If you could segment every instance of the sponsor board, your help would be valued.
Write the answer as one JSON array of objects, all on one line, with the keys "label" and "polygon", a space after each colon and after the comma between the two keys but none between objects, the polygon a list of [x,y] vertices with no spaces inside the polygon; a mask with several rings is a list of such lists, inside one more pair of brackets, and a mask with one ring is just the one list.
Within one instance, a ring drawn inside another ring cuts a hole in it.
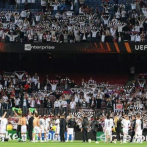
[{"label": "sponsor board", "polygon": [[138,51],[143,51],[147,50],[147,45],[135,45],[135,50]]},{"label": "sponsor board", "polygon": [[37,45],[36,43],[36,45],[32,44],[26,44],[24,45],[24,49],[25,51],[38,50],[54,50],[55,48],[55,46],[45,45],[40,45],[42,44]]},{"label": "sponsor board", "polygon": [[[105,134],[103,133],[100,134],[98,131],[97,136],[97,140],[100,141],[105,141]],[[142,141],[147,141],[147,134],[145,133],[143,133],[142,137]],[[131,138],[131,135],[127,135],[126,141],[129,142]],[[117,136],[115,133],[112,135],[112,140],[114,140]],[[123,135],[119,135],[122,137],[123,137]]]},{"label": "sponsor board", "polygon": [[[5,135],[5,138],[8,138],[10,140],[17,140],[18,138],[16,131],[12,130],[14,131],[7,131]],[[49,131],[48,138],[48,140],[54,140],[55,136],[55,132],[51,131]],[[65,132],[65,139],[67,139],[67,132]],[[69,135],[69,140],[71,140],[71,135]],[[44,139],[44,134],[42,134],[42,138]],[[59,138],[60,140],[60,136],[59,134]],[[73,137],[75,136],[74,134]],[[28,139],[28,136],[27,137]]]},{"label": "sponsor board", "polygon": [[120,43],[116,42],[107,42],[103,43],[101,42],[83,43],[46,43],[42,42],[34,43],[13,43],[13,46],[12,43],[6,43],[0,42],[0,52],[13,52],[17,53],[30,52],[36,52],[41,53],[39,52],[44,52],[49,53],[47,52],[65,53],[138,53],[147,52],[147,43],[143,42],[137,43],[139,42],[124,42]]},{"label": "sponsor board", "polygon": [[[17,140],[18,138],[16,131],[7,131],[5,137],[9,139],[10,140]],[[100,141],[105,141],[105,134],[102,132],[97,132],[97,140]],[[82,140],[82,133],[80,132],[75,132],[74,135],[74,140]],[[55,136],[55,132],[51,131],[49,131],[48,138],[50,140],[54,140]],[[144,132],[142,136],[142,140],[145,141],[147,141],[147,132]],[[91,138],[92,134],[91,132],[88,132],[88,139]],[[131,135],[127,135],[127,141],[129,141],[131,137]],[[116,139],[116,135],[114,132],[112,136],[113,140],[114,140],[115,137]],[[65,141],[67,138],[67,132],[65,132]],[[42,134],[43,140],[44,138],[44,134]],[[69,141],[71,138],[71,134],[69,137]],[[60,140],[60,135],[59,138]]]}]

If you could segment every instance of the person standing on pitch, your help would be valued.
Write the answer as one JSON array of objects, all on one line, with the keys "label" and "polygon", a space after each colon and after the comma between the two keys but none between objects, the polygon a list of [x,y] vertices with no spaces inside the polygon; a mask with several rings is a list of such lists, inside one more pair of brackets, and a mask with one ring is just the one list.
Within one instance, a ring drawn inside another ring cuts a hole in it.
[{"label": "person standing on pitch", "polygon": [[93,136],[91,137],[91,141],[94,137],[95,143],[100,143],[97,141],[96,134],[97,136],[98,126],[98,122],[96,117],[94,117],[94,119],[91,123],[91,129]]},{"label": "person standing on pitch", "polygon": [[[41,132],[39,118],[38,113],[35,113],[33,123],[33,142],[38,142],[38,137],[40,137],[40,141],[42,142]],[[37,134],[37,138],[36,136]]]},{"label": "person standing on pitch", "polygon": [[130,122],[129,117],[126,115],[125,114],[124,118],[121,123],[122,123],[123,131],[123,143],[126,143],[127,139],[128,131],[129,133]]},{"label": "person standing on pitch", "polygon": [[83,144],[85,141],[88,142],[88,137],[87,133],[89,125],[89,122],[87,117],[85,116],[84,115],[82,123],[82,127],[81,131],[83,136]]},{"label": "person standing on pitch", "polygon": [[74,116],[70,115],[70,117],[67,123],[67,138],[66,142],[68,142],[69,138],[69,135],[71,135],[71,143],[73,141],[74,137],[74,128],[76,124]]},{"label": "person standing on pitch", "polygon": [[18,118],[17,131],[18,141],[21,141],[21,120],[22,116],[21,115],[23,114],[18,115],[15,111],[16,110],[11,109],[14,111],[15,116],[19,117]]},{"label": "person standing on pitch", "polygon": [[8,120],[5,118],[7,113],[6,111],[0,119],[0,137],[2,140],[3,143],[5,141],[4,137],[5,138],[6,131],[6,127],[8,123]]},{"label": "person standing on pitch", "polygon": [[31,112],[30,110],[29,113],[29,117],[30,117],[28,121],[28,135],[30,139],[31,142],[33,140],[32,136],[33,130],[33,122],[34,118],[32,113]]},{"label": "person standing on pitch", "polygon": [[141,119],[140,114],[137,114],[136,118],[135,131],[135,141],[137,141],[137,143],[142,143],[142,137],[143,127],[143,123]]},{"label": "person standing on pitch", "polygon": [[130,143],[132,143],[135,135],[135,132],[136,120],[135,116],[132,116],[131,129],[131,136]]},{"label": "person standing on pitch", "polygon": [[60,119],[60,138],[61,142],[65,142],[65,135],[66,125],[66,121],[64,116],[61,116]]},{"label": "person standing on pitch", "polygon": [[26,136],[27,132],[27,125],[26,127],[27,121],[24,114],[22,114],[21,123],[21,133],[22,141],[25,142],[26,142],[27,138],[27,134]]},{"label": "person standing on pitch", "polygon": [[108,140],[109,138],[111,143],[112,141],[112,127],[113,125],[109,115],[108,115],[104,122],[104,134],[105,132],[106,139],[105,140],[107,144],[108,142]]},{"label": "person standing on pitch", "polygon": [[[41,139],[43,134],[44,134],[44,141],[46,141],[46,132],[45,128],[46,130],[45,126],[46,128],[45,124],[45,120],[43,115],[42,115],[39,120],[40,121],[41,135]],[[42,140],[42,142],[43,142],[43,141]]]},{"label": "person standing on pitch", "polygon": [[56,127],[55,134],[54,141],[59,141],[59,137],[60,129],[60,121],[58,117],[59,116],[55,116],[55,123]]},{"label": "person standing on pitch", "polygon": [[50,128],[51,120],[49,116],[47,116],[45,120],[45,124],[46,136],[46,141],[50,140],[49,139],[49,132]]},{"label": "person standing on pitch", "polygon": [[122,143],[121,138],[121,121],[120,117],[116,115],[114,118],[114,126],[116,133],[116,139],[114,139],[114,143],[116,144],[116,141],[121,141]]}]

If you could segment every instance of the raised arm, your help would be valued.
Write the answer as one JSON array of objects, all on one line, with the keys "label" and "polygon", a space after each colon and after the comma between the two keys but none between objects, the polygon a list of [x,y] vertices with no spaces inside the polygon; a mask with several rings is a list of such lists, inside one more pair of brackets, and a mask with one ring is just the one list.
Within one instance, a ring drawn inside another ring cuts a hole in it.
[{"label": "raised arm", "polygon": [[5,118],[7,113],[8,112],[4,112],[3,116],[1,117],[4,118]]},{"label": "raised arm", "polygon": [[19,115],[14,111],[16,110],[13,111],[16,116],[19,117]]},{"label": "raised arm", "polygon": [[16,71],[15,74],[18,78],[19,77],[19,73],[18,75]]},{"label": "raised arm", "polygon": [[138,79],[139,86],[141,84],[139,80]]}]

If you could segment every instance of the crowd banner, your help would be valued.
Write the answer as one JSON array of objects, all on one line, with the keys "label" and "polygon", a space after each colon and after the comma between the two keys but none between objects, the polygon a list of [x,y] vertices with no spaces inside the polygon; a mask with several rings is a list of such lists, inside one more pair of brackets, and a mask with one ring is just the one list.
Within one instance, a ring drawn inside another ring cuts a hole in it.
[{"label": "crowd banner", "polygon": [[123,104],[114,104],[113,108],[114,106],[114,112],[123,112],[124,111]]},{"label": "crowd banner", "polygon": [[98,42],[92,43],[28,43],[6,43],[0,42],[0,52],[25,53],[34,53],[32,52],[40,53],[40,52],[44,53],[48,53],[53,52],[58,53],[62,52],[67,53],[142,53],[147,52],[147,43],[125,42],[120,43],[114,42],[108,42],[102,43]]}]

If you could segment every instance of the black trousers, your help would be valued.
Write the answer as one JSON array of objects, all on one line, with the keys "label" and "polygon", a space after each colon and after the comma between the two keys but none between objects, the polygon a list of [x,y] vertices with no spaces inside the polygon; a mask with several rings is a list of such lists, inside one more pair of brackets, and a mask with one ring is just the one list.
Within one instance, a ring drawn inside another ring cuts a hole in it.
[{"label": "black trousers", "polygon": [[60,130],[60,138],[61,142],[65,142],[65,135],[64,137],[65,131],[64,130]]},{"label": "black trousers", "polygon": [[92,129],[92,134],[91,141],[93,138],[96,142],[97,141],[96,134],[97,136],[97,132],[93,130]]},{"label": "black trousers", "polygon": [[87,129],[85,129],[84,127],[82,132],[83,138],[83,142],[87,141],[88,143],[88,141]]},{"label": "black trousers", "polygon": [[117,137],[116,136],[117,141],[120,141],[121,139],[120,134],[121,136],[121,132],[120,128],[115,128]]},{"label": "black trousers", "polygon": [[17,128],[17,134],[18,138],[21,138],[21,125],[18,125]]},{"label": "black trousers", "polygon": [[130,142],[134,141],[133,140],[134,135],[135,137],[135,132],[134,129],[131,133],[131,137]]},{"label": "black trousers", "polygon": [[30,141],[33,140],[32,136],[33,130],[33,126],[29,126],[28,131],[28,135],[30,139]]}]

